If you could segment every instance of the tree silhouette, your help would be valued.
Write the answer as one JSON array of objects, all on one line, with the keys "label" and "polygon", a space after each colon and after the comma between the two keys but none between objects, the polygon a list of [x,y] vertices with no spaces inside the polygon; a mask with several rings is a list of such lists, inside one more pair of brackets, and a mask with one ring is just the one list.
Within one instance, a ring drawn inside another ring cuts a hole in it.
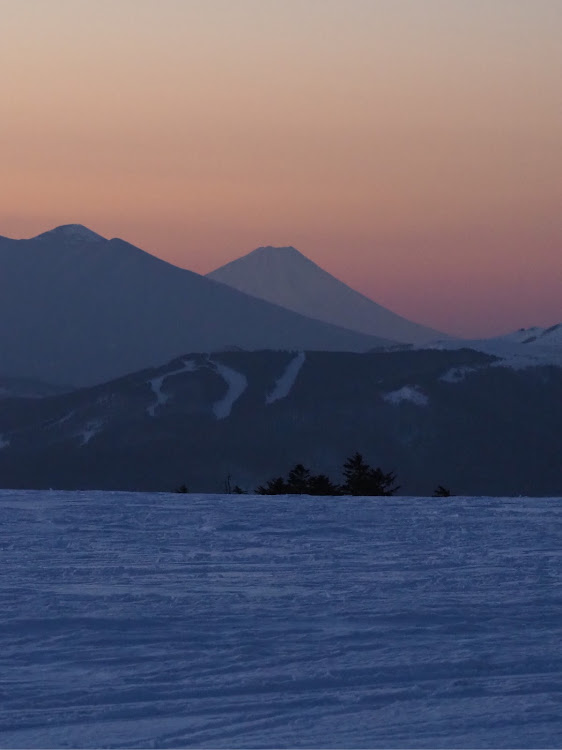
[{"label": "tree silhouette", "polygon": [[451,497],[451,491],[447,488],[442,485],[438,485],[436,489],[434,490],[433,497]]},{"label": "tree silhouette", "polygon": [[379,468],[374,469],[367,464],[360,453],[356,451],[344,464],[342,472],[346,481],[341,488],[343,493],[355,496],[389,496],[395,493],[400,487],[394,485],[396,477],[394,472],[385,473]]},{"label": "tree silhouette", "polygon": [[320,474],[311,476],[308,485],[307,493],[311,495],[324,496],[330,496],[342,494],[339,486],[335,484],[324,474]]},{"label": "tree silhouette", "polygon": [[302,464],[297,464],[290,471],[286,480],[281,477],[270,480],[265,486],[261,486],[256,489],[256,493],[269,495],[282,494],[336,495],[341,493],[339,486],[333,483],[327,476],[322,474],[314,475]]},{"label": "tree silhouette", "polygon": [[375,496],[389,496],[395,493],[399,487],[394,484],[396,477],[394,472],[385,473],[379,468],[374,469],[367,464],[360,453],[356,453],[345,462],[343,469],[345,483],[341,486],[332,482],[329,477],[323,474],[314,475],[302,464],[296,464],[285,479],[281,477],[274,478],[265,485],[257,487],[256,493],[266,495],[289,494],[306,494],[320,496],[329,496],[347,494],[352,495]]},{"label": "tree silhouette", "polygon": [[287,494],[289,493],[288,486],[284,479],[282,477],[278,477],[272,480],[271,480],[264,486],[260,486],[256,488],[256,494],[269,495]]},{"label": "tree silhouette", "polygon": [[301,464],[297,464],[289,473],[288,478],[288,494],[308,494],[311,475],[310,474],[310,470],[306,468]]}]

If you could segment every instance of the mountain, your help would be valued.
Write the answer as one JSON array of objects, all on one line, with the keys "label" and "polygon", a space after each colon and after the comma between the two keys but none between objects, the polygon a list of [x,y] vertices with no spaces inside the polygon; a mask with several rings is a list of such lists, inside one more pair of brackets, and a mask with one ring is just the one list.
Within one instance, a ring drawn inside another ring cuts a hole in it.
[{"label": "mountain", "polygon": [[535,327],[519,330],[500,336],[484,339],[465,340],[451,338],[426,345],[426,347],[453,350],[467,347],[500,358],[504,364],[516,368],[524,368],[537,365],[553,365],[562,366],[562,324],[557,324],[547,328]]},{"label": "mountain", "polygon": [[562,348],[562,323],[558,323],[547,328],[538,327],[522,328],[512,333],[491,340],[519,343],[525,345],[534,347],[558,347]]},{"label": "mountain", "polygon": [[159,368],[146,370],[94,387],[43,399],[0,399],[0,486],[12,488],[103,489],[169,491],[185,482],[193,492],[222,492],[230,474],[231,482],[250,491],[274,476],[285,475],[297,462],[340,481],[343,460],[358,450],[370,464],[397,473],[400,494],[428,496],[441,483],[458,495],[560,495],[562,491],[562,413],[554,405],[562,403],[562,368],[546,365],[515,369],[489,355],[466,349],[452,351],[427,349],[368,353],[259,351],[185,355]]},{"label": "mountain", "polygon": [[163,362],[186,351],[214,351],[231,347],[251,349],[301,349],[364,351],[390,342],[307,318],[161,260],[119,239],[108,240],[81,225],[65,225],[28,240],[0,239],[0,374],[9,377],[25,377],[57,384],[92,385]]},{"label": "mountain", "polygon": [[268,247],[259,248],[209,273],[208,277],[256,297],[277,304],[306,316],[367,334],[379,336],[405,343],[423,344],[439,338],[444,338],[445,334],[417,324],[392,312],[351,288],[324,270],[293,247]]},{"label": "mountain", "polygon": [[39,381],[23,378],[4,377],[0,374],[0,399],[7,398],[41,398],[49,396],[56,395],[73,390],[73,388],[50,384]]}]

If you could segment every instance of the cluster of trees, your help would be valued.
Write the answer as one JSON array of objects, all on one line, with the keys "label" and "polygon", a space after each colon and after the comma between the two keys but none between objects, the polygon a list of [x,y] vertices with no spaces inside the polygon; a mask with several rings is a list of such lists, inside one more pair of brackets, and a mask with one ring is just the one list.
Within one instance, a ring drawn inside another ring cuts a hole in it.
[{"label": "cluster of trees", "polygon": [[[347,495],[358,496],[392,496],[401,488],[395,484],[396,475],[393,471],[385,473],[379,467],[373,468],[366,463],[360,453],[356,452],[344,462],[342,469],[344,480],[341,484],[334,483],[326,474],[313,474],[299,462],[290,470],[286,478],[279,476],[256,488],[256,493],[263,495],[276,495],[303,494],[321,496]],[[237,485],[232,486],[230,474],[224,482],[224,490],[226,494],[247,494]],[[433,497],[451,497],[451,491],[439,484],[433,493]],[[178,493],[189,493],[188,487],[184,483],[174,490]]]},{"label": "cluster of trees", "polygon": [[347,459],[343,466],[342,473],[345,481],[341,484],[336,484],[327,476],[323,474],[314,475],[306,468],[302,464],[298,464],[288,473],[287,478],[277,477],[256,489],[257,494],[267,495],[290,494],[329,495],[380,496],[391,496],[400,488],[395,484],[396,476],[394,472],[385,473],[379,468],[373,468],[366,463],[360,453],[356,452],[353,456]]}]

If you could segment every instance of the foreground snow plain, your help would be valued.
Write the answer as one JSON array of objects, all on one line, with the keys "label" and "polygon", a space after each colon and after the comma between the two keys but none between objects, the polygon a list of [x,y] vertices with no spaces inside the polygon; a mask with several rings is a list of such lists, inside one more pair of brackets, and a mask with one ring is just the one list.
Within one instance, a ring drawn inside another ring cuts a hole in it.
[{"label": "foreground snow plain", "polygon": [[541,499],[455,498],[331,498],[10,491],[0,491],[0,603],[0,746],[5,747],[473,747],[560,747],[562,743],[562,498]]}]

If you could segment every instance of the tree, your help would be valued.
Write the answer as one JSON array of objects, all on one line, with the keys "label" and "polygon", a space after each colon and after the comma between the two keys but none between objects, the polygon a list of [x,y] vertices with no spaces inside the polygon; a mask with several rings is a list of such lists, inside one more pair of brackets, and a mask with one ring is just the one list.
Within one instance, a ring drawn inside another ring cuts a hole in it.
[{"label": "tree", "polygon": [[264,486],[260,486],[256,488],[256,493],[263,495],[269,495],[288,494],[288,485],[282,477],[278,477],[272,480],[271,480]]},{"label": "tree", "polygon": [[345,478],[345,482],[341,489],[344,494],[348,494],[356,496],[392,496],[400,487],[394,485],[396,477],[395,472],[384,473],[378,466],[375,470],[367,464],[360,453],[356,452],[354,455],[347,459],[344,464],[342,472]]},{"label": "tree", "polygon": [[306,468],[301,464],[298,464],[289,472],[287,486],[288,484],[288,494],[308,494],[311,475],[310,474],[310,470]]},{"label": "tree", "polygon": [[189,491],[188,487],[184,484],[183,484],[173,490],[175,491],[173,492],[183,494],[189,493]]},{"label": "tree", "polygon": [[320,474],[311,476],[308,484],[307,493],[311,495],[324,496],[342,495],[340,486],[334,484],[326,475]]},{"label": "tree", "polygon": [[438,485],[436,489],[434,490],[433,497],[451,497],[451,491],[447,488],[442,485]]},{"label": "tree", "polygon": [[225,494],[246,494],[246,491],[241,488],[238,484],[232,485],[231,480],[232,478],[230,474],[228,474],[224,482],[224,488]]},{"label": "tree", "polygon": [[365,462],[361,454],[356,453],[345,461],[343,469],[345,483],[341,486],[332,482],[329,477],[323,474],[314,475],[302,464],[295,465],[288,475],[286,480],[282,477],[278,477],[268,482],[265,486],[261,486],[256,489],[256,493],[269,495],[282,494],[303,494],[329,496],[346,494],[364,496],[389,496],[395,493],[399,488],[395,483],[396,476],[394,472],[385,473],[379,468],[374,469]]},{"label": "tree", "polygon": [[341,494],[339,486],[333,483],[327,476],[322,474],[314,475],[302,464],[297,464],[290,471],[286,480],[281,477],[270,480],[265,486],[261,486],[257,488],[256,492],[260,494],[274,495],[275,494],[298,494],[321,495],[336,495]]}]

